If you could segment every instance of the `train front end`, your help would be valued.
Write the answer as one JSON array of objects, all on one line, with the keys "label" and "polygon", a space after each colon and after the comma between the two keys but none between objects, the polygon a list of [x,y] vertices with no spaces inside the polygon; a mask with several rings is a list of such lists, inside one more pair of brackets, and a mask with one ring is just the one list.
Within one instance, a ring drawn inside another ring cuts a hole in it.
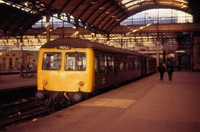
[{"label": "train front end", "polygon": [[52,95],[62,95],[62,97],[57,97],[60,98],[64,97],[73,102],[78,102],[82,100],[87,94],[93,91],[94,86],[94,53],[92,49],[88,48],[71,48],[62,47],[58,48],[41,48],[39,54],[37,83],[38,87],[38,95],[41,95],[41,91],[43,93],[58,93]]}]

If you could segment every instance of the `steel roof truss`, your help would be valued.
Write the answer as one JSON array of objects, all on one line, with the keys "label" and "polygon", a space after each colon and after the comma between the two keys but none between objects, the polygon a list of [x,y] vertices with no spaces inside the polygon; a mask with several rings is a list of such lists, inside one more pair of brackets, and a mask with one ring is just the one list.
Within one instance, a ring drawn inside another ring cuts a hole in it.
[{"label": "steel roof truss", "polygon": [[81,0],[75,7],[72,11],[69,12],[69,14],[74,14],[74,13],[81,5],[82,4],[83,4],[85,0]]},{"label": "steel roof truss", "polygon": [[[97,25],[101,25],[102,22],[107,18],[112,15],[112,13],[113,13],[120,7],[116,6],[113,10],[110,11],[111,13],[108,13],[104,18],[103,16],[102,21],[101,19]],[[107,23],[106,21],[105,23]]]},{"label": "steel roof truss", "polygon": [[66,8],[64,7],[68,7],[67,6],[71,1],[72,0],[68,0],[64,3],[66,4],[63,4],[62,8],[60,10],[62,11]]},{"label": "steel roof truss", "polygon": [[[99,15],[96,16],[91,23],[95,23],[96,20],[97,22],[97,18],[98,18],[104,13],[108,10],[110,10],[108,9],[112,7],[110,6],[114,3],[110,3],[108,4],[112,4],[111,5],[100,12]],[[97,8],[97,10],[98,10],[98,9]]]},{"label": "steel roof truss", "polygon": [[92,5],[92,1],[81,13],[78,17],[79,18],[80,18],[84,15],[86,11],[90,9],[91,6],[92,8],[93,3]]},{"label": "steel roof truss", "polygon": [[88,16],[85,20],[87,22],[92,16],[94,14],[99,10],[99,8],[103,7],[107,2],[110,2],[106,0],[107,1],[105,1],[99,5],[96,9],[97,10],[95,10],[89,15]]},{"label": "steel roof truss", "polygon": [[[120,10],[119,11],[117,6],[113,11],[112,13],[109,14],[105,17],[104,18],[101,22],[100,24],[99,22],[99,26],[103,21],[104,23],[104,25],[100,28],[103,29],[108,23],[108,22],[112,20],[113,19],[115,19],[114,21],[117,19],[114,17],[118,16],[116,15],[121,13],[120,12],[124,11],[122,9]],[[110,16],[111,15],[110,19],[109,19],[105,22],[104,22],[106,18],[110,18],[107,16]],[[113,12],[117,11],[116,13]],[[120,18],[120,17],[119,16],[119,18]]]}]

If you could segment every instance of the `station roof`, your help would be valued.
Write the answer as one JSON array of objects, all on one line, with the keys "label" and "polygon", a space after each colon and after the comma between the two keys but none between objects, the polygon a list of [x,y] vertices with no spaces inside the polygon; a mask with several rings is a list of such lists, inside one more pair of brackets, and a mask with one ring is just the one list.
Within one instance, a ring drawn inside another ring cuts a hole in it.
[{"label": "station roof", "polygon": [[[79,26],[95,32],[109,33],[116,27],[124,20],[130,16],[144,10],[155,8],[170,8],[184,11],[192,14],[197,22],[199,22],[199,13],[200,0],[4,0],[0,2],[0,20],[1,18],[0,25],[0,36],[5,35],[13,35],[11,36],[22,35],[26,32],[26,30],[30,29],[33,24],[42,19],[42,16],[46,15],[61,14],[57,17],[61,19],[64,12],[67,21],[72,22],[75,26]],[[73,21],[71,20],[71,16],[73,16]]]},{"label": "station roof", "polygon": [[19,35],[23,35],[23,34],[27,29],[31,28],[33,24],[34,24],[41,19],[42,19],[41,16],[32,14],[15,8],[8,5],[2,4],[0,4],[0,36],[3,35],[13,35],[11,36]]}]

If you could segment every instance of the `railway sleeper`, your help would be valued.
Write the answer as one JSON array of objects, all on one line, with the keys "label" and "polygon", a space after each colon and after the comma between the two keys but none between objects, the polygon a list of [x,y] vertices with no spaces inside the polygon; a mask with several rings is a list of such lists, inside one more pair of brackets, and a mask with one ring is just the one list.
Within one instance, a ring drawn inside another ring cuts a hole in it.
[{"label": "railway sleeper", "polygon": [[9,116],[11,115],[15,115],[13,114],[19,113],[25,111],[27,111],[31,109],[34,109],[43,105],[44,104],[43,102],[39,102],[35,100],[32,100],[28,102],[19,102],[14,105],[12,104],[13,105],[8,105],[2,108],[1,107],[0,114],[0,118],[4,118]]},{"label": "railway sleeper", "polygon": [[1,118],[0,121],[0,127],[5,127],[7,125],[18,122],[19,121],[25,120],[26,119],[30,119],[32,117],[38,116],[43,114],[47,114],[48,109],[47,111],[46,107],[37,107],[37,108],[26,110],[28,111],[21,112],[14,114],[11,115],[4,118]]}]

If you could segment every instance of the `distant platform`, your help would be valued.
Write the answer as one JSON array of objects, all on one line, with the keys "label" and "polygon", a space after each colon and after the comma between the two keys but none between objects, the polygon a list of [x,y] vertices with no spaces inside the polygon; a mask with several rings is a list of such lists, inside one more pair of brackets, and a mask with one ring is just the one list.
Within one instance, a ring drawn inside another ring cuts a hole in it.
[{"label": "distant platform", "polygon": [[29,76],[24,76],[24,78],[21,78],[19,74],[15,73],[17,74],[10,74],[4,75],[0,75],[0,92],[3,91],[7,90],[5,91],[16,89],[20,89],[25,88],[31,86],[37,86],[37,80],[36,76],[32,76],[28,77]]}]

